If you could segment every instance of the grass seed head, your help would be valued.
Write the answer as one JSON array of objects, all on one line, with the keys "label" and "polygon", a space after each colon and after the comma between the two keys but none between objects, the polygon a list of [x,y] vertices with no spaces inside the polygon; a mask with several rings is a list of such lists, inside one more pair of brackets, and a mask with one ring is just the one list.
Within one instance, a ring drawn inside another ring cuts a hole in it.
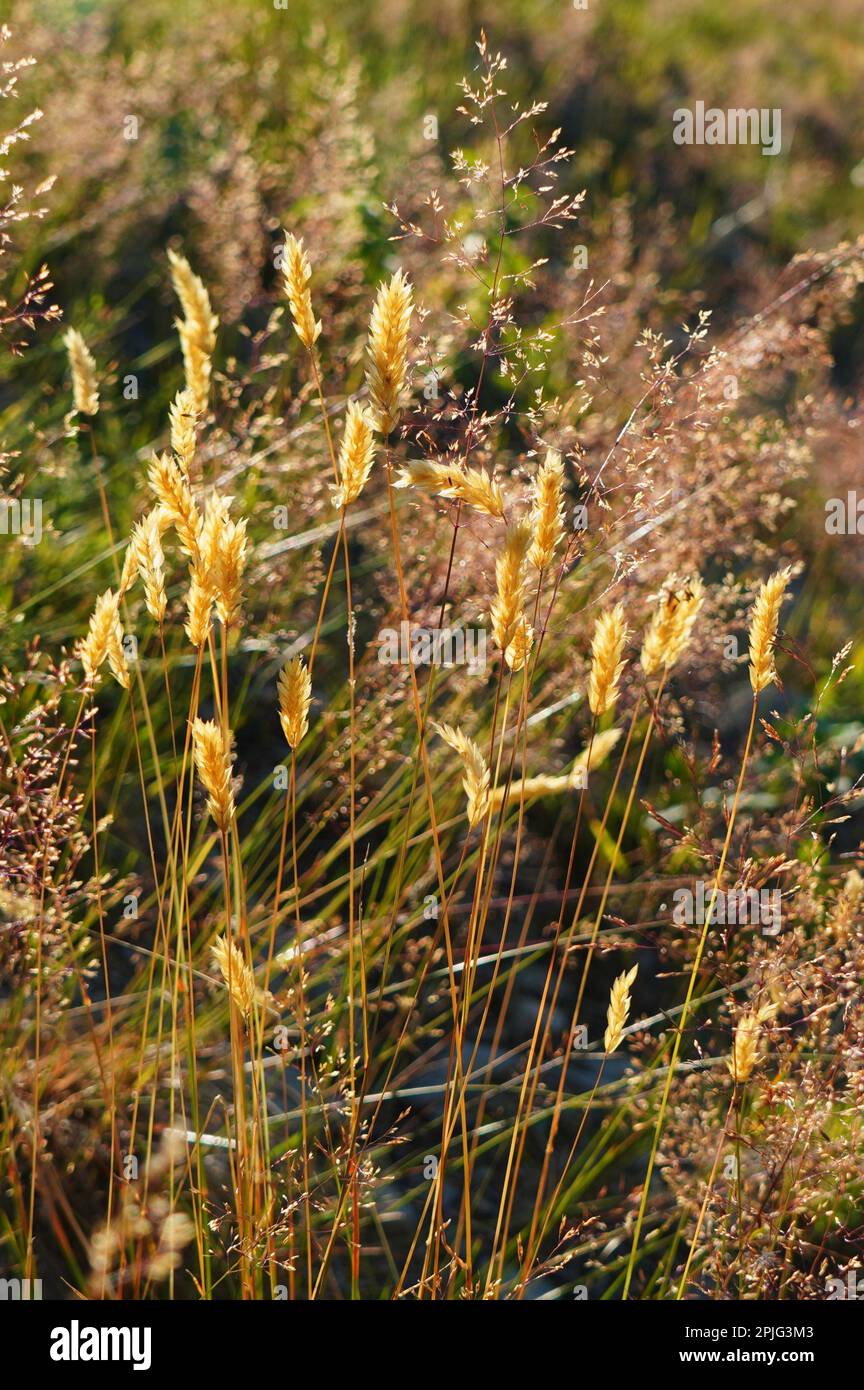
[{"label": "grass seed head", "polygon": [[641,664],[646,675],[651,675],[660,670],[671,670],[687,646],[698,614],[704,601],[704,587],[698,575],[689,580],[679,581],[676,575],[670,575],[664,584],[658,604],[643,642],[641,657]]},{"label": "grass seed head", "polygon": [[774,651],[781,607],[791,575],[789,567],[775,573],[761,586],[752,610],[749,634],[750,676],[753,691],[757,694],[777,679]]},{"label": "grass seed head", "polygon": [[630,971],[622,972],[615,980],[612,987],[607,1012],[607,1025],[604,1035],[604,1049],[607,1054],[613,1053],[620,1044],[629,1013],[631,1002],[630,991],[638,970],[638,965],[634,965]]},{"label": "grass seed head", "polygon": [[331,488],[332,504],[338,508],[347,507],[359,497],[368,478],[374,458],[373,420],[370,412],[353,401],[348,404],[345,425],[338,463],[339,471],[339,486]]},{"label": "grass seed head", "polygon": [[311,269],[302,241],[288,233],[285,240],[283,267],[283,276],[285,292],[289,302],[295,331],[305,347],[311,351],[321,331],[321,322],[315,320],[309,288]]},{"label": "grass seed head", "polygon": [[564,533],[563,485],[564,471],[562,456],[557,451],[549,450],[537,474],[531,518],[533,537],[529,555],[529,562],[539,570],[545,569],[551,561]]},{"label": "grass seed head", "polygon": [[231,774],[230,752],[226,745],[221,727],[216,722],[195,718],[192,727],[194,760],[199,777],[208,795],[207,808],[220,830],[225,833],[235,817],[235,808]]},{"label": "grass seed head", "polygon": [[95,417],[99,408],[99,396],[95,360],[90,352],[82,335],[75,328],[69,328],[63,339],[68,355],[72,376],[74,410],[81,414]]},{"label": "grass seed head", "polygon": [[217,938],[211,948],[213,959],[229,992],[230,997],[242,1015],[247,1018],[252,1011],[255,1000],[254,976],[241,950],[227,934]]},{"label": "grass seed head", "polygon": [[433,723],[432,726],[445,742],[460,755],[463,765],[463,786],[467,799],[467,814],[470,826],[474,827],[485,817],[490,804],[490,775],[485,759],[477,743],[469,738],[460,730],[448,724]]},{"label": "grass seed head", "polygon": [[398,423],[404,398],[408,367],[408,333],[413,308],[412,287],[400,268],[387,284],[381,283],[370,319],[367,378],[377,429],[384,436],[389,435]]},{"label": "grass seed head", "polygon": [[287,742],[292,749],[296,749],[308,730],[308,717],[311,701],[311,677],[303,660],[298,654],[286,664],[278,677],[278,693],[281,725]]},{"label": "grass seed head", "polygon": [[612,610],[602,613],[597,620],[592,641],[592,659],[588,685],[588,699],[590,710],[595,717],[601,716],[616,703],[619,692],[619,682],[626,663],[622,658],[623,649],[628,634],[622,605],[618,603]]}]

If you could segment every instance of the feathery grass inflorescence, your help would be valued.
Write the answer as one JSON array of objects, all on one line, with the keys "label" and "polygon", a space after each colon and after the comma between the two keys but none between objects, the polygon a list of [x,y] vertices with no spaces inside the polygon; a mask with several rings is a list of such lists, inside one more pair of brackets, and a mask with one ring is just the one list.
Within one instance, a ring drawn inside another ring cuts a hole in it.
[{"label": "feathery grass inflorescence", "polygon": [[195,401],[192,393],[188,388],[178,391],[169,409],[172,450],[186,478],[189,479],[196,448],[196,428],[197,414],[195,408]]},{"label": "feathery grass inflorescence", "polygon": [[95,361],[81,333],[73,328],[69,328],[64,336],[63,341],[67,350],[72,376],[74,410],[80,414],[95,416],[99,408],[99,395]]},{"label": "feathery grass inflorescence", "polygon": [[586,775],[602,764],[621,737],[621,729],[609,729],[596,733],[590,745],[578,754],[569,773],[559,775],[543,774],[512,781],[508,787],[499,785],[492,792],[490,804],[492,810],[496,810],[506,801],[507,806],[515,802],[532,800],[541,797],[579,790],[584,787]]},{"label": "feathery grass inflorescence", "polygon": [[531,514],[533,537],[528,557],[531,564],[539,570],[545,569],[551,561],[564,533],[563,479],[564,475],[563,461],[560,453],[550,449],[539,469],[535,482],[534,497]]},{"label": "feathery grass inflorescence", "polygon": [[491,607],[492,637],[505,656],[524,618],[525,570],[527,552],[531,542],[531,527],[524,521],[513,525],[507,532],[503,549],[496,562],[496,596]]},{"label": "feathery grass inflorescence", "polygon": [[751,1009],[740,1018],[736,1026],[730,1057],[726,1062],[734,1082],[742,1085],[748,1080],[753,1071],[758,1059],[758,1047],[764,1014],[757,1010]]},{"label": "feathery grass inflorescence", "polygon": [[367,379],[377,429],[385,437],[392,432],[399,420],[406,386],[408,366],[408,333],[413,306],[412,287],[400,268],[387,284],[381,283],[370,319]]},{"label": "feathery grass inflorescence", "polygon": [[505,662],[515,673],[526,667],[533,645],[534,631],[523,612],[517,621],[513,635],[504,652]]},{"label": "feathery grass inflorescence", "polygon": [[671,574],[663,585],[658,604],[644,639],[641,654],[641,663],[645,674],[650,676],[660,670],[671,670],[682,654],[689,641],[696,618],[704,601],[704,587],[698,574],[689,580],[678,580],[677,576]]},{"label": "feathery grass inflorescence", "polygon": [[229,992],[230,997],[242,1015],[246,1018],[252,1011],[255,1000],[255,987],[253,974],[242,952],[230,937],[226,934],[217,938],[211,948],[213,959]]},{"label": "feathery grass inflorescence", "polygon": [[477,743],[460,730],[448,724],[441,724],[433,722],[432,726],[442,739],[461,756],[463,767],[463,786],[467,799],[467,813],[469,824],[472,828],[482,821],[490,806],[490,774],[484,757]]},{"label": "feathery grass inflorescence", "polygon": [[774,650],[781,606],[791,577],[791,569],[788,567],[775,573],[761,586],[753,607],[749,632],[750,678],[753,691],[757,694],[778,678],[774,658]]},{"label": "feathery grass inflorescence", "polygon": [[369,411],[352,401],[348,405],[344,430],[338,461],[339,484],[330,488],[333,505],[339,508],[348,506],[359,497],[368,478],[374,458],[373,420]]},{"label": "feathery grass inflorescence", "polygon": [[194,760],[199,777],[208,795],[207,808],[216,824],[224,834],[234,820],[235,808],[231,774],[230,750],[226,745],[222,729],[217,723],[196,717],[192,725]]},{"label": "feathery grass inflorescence", "polygon": [[425,460],[415,460],[407,463],[400,468],[395,484],[399,489],[412,486],[425,493],[458,500],[488,515],[498,518],[504,517],[504,499],[500,487],[484,469],[463,468]]},{"label": "feathery grass inflorescence", "polygon": [[311,352],[321,330],[321,322],[315,320],[309,288],[311,269],[302,239],[298,239],[292,234],[287,234],[284,248],[283,275],[285,292],[289,302],[295,331],[305,347]]},{"label": "feathery grass inflorescence", "polygon": [[134,529],[127,545],[120,577],[118,596],[122,598],[134,584],[138,575],[138,554]]},{"label": "feathery grass inflorescence", "polygon": [[247,547],[246,521],[244,517],[235,523],[230,517],[228,509],[230,499],[217,498],[207,510],[201,548],[204,559],[209,568],[214,593],[216,612],[225,628],[235,622],[239,614],[242,596],[241,584],[246,561]]},{"label": "feathery grass inflorescence", "polygon": [[153,456],[148,473],[149,484],[169,523],[174,527],[182,550],[194,561],[198,559],[202,523],[202,519],[195,502],[188,480],[175,459],[168,454],[164,453]]},{"label": "feathery grass inflorescence", "polygon": [[624,617],[623,606],[619,603],[611,610],[603,613],[597,618],[592,641],[592,659],[588,683],[588,701],[590,710],[595,717],[600,717],[616,703],[619,693],[619,682],[626,664],[622,655],[628,632]]},{"label": "feathery grass inflorescence", "polygon": [[311,700],[311,676],[301,656],[297,655],[288,661],[278,677],[278,690],[280,721],[285,738],[292,749],[296,749],[308,730],[308,717]]},{"label": "feathery grass inflorescence", "polygon": [[151,617],[161,626],[164,621],[167,604],[164,576],[164,556],[161,543],[160,518],[160,509],[156,506],[132,529],[132,544],[135,551],[138,571],[143,582],[146,607]]},{"label": "feathery grass inflorescence", "polygon": [[116,680],[125,688],[129,687],[129,675],[123,644],[122,629],[119,616],[119,600],[112,590],[108,589],[98,597],[90,620],[87,636],[79,643],[78,654],[82,662],[87,683],[95,684],[99,671],[106,660]]},{"label": "feathery grass inflorescence", "polygon": [[180,337],[187,390],[191,395],[196,415],[202,415],[206,412],[209,400],[213,353],[216,345],[217,316],[213,313],[208,292],[201,278],[195,274],[184,256],[169,249],[168,254],[173,285],[182,307],[185,318],[174,321]]},{"label": "feathery grass inflorescence", "polygon": [[212,610],[214,599],[213,581],[210,572],[200,563],[192,563],[189,568],[189,586],[186,598],[187,617],[184,626],[187,635],[194,648],[202,648],[207,640],[212,628]]},{"label": "feathery grass inflorescence", "polygon": [[629,1014],[631,999],[630,991],[638,970],[638,965],[634,965],[630,971],[623,972],[613,981],[607,1013],[607,1024],[604,1035],[604,1049],[607,1054],[613,1053],[620,1044]]}]

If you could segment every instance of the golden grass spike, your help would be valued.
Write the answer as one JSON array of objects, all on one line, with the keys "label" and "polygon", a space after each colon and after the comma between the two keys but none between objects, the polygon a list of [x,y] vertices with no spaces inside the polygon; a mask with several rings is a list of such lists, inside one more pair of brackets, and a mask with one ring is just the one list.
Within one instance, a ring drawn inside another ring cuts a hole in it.
[{"label": "golden grass spike", "polygon": [[408,367],[407,359],[409,326],[413,308],[412,287],[400,268],[387,284],[380,284],[370,320],[367,379],[377,429],[384,436],[390,434],[399,421],[406,384]]},{"label": "golden grass spike", "polygon": [[70,327],[64,336],[63,341],[67,350],[72,376],[74,410],[92,417],[97,414],[99,407],[99,395],[95,361],[79,331]]},{"label": "golden grass spike", "polygon": [[117,596],[109,588],[97,598],[89,623],[87,636],[78,644],[78,654],[82,662],[86,679],[89,684],[94,684],[102,666],[111,655],[116,664],[122,655],[122,631],[120,627]]},{"label": "golden grass spike", "polygon": [[348,404],[345,425],[338,463],[339,471],[339,486],[330,488],[333,505],[339,508],[348,506],[359,497],[368,478],[374,458],[373,420],[370,412],[353,401]]},{"label": "golden grass spike", "polygon": [[777,679],[774,651],[781,607],[791,576],[791,568],[786,568],[777,572],[762,584],[753,606],[749,632],[750,678],[753,691],[757,694]]},{"label": "golden grass spike", "polygon": [[321,331],[321,322],[315,320],[309,288],[311,269],[302,241],[288,233],[285,240],[283,267],[284,288],[290,307],[295,331],[305,347],[311,351]]},{"label": "golden grass spike", "polygon": [[630,991],[638,970],[638,965],[634,965],[630,971],[622,972],[615,980],[612,986],[607,1014],[607,1025],[604,1035],[604,1049],[607,1054],[613,1053],[620,1044],[629,1013],[631,1001]]},{"label": "golden grass spike", "polygon": [[517,620],[514,633],[504,652],[505,660],[508,666],[516,673],[527,665],[533,643],[533,629],[523,613]]},{"label": "golden grass spike", "polygon": [[183,355],[187,390],[191,393],[196,414],[202,415],[206,412],[209,398],[213,354],[215,350],[218,319],[213,313],[208,292],[201,278],[194,273],[185,257],[169,249],[168,256],[171,267],[172,282],[184,313],[184,319],[176,322]]},{"label": "golden grass spike", "polygon": [[413,460],[401,467],[395,483],[396,487],[405,488],[411,486],[428,494],[461,500],[467,505],[496,518],[504,518],[504,501],[500,486],[484,469],[466,468],[425,460]]},{"label": "golden grass spike", "polygon": [[311,700],[311,676],[301,656],[297,655],[288,662],[280,673],[277,683],[281,725],[287,742],[292,749],[296,749],[308,730],[308,717]]},{"label": "golden grass spike", "polygon": [[689,641],[696,618],[704,600],[704,587],[699,576],[681,581],[674,575],[670,575],[664,583],[658,604],[643,642],[641,657],[641,664],[646,675],[651,675],[662,669],[670,670],[681,656]]},{"label": "golden grass spike", "polygon": [[590,767],[587,747],[578,755],[570,772],[566,774],[542,774],[511,782],[508,790],[499,785],[492,792],[490,806],[493,811],[499,809],[505,799],[508,806],[515,802],[532,800],[544,796],[570,793],[583,787],[585,773],[600,766],[621,737],[621,729],[610,729],[596,733],[591,746]]},{"label": "golden grass spike", "polygon": [[612,707],[618,699],[620,678],[626,665],[622,655],[628,632],[624,617],[623,607],[619,602],[614,608],[601,614],[596,621],[592,642],[592,660],[588,683],[588,701],[590,710],[595,717],[599,717]]},{"label": "golden grass spike", "polygon": [[440,724],[432,722],[432,726],[445,742],[459,754],[463,763],[463,786],[467,799],[467,816],[471,827],[477,825],[485,816],[490,804],[490,779],[489,770],[478,744],[466,736],[462,731],[447,724]]},{"label": "golden grass spike", "polygon": [[253,974],[242,952],[227,934],[217,938],[211,948],[213,959],[229,992],[230,997],[240,1012],[246,1017],[252,1012],[255,999],[255,987]]},{"label": "golden grass spike", "polygon": [[232,521],[224,511],[220,523],[214,526],[213,541],[214,545],[211,574],[217,615],[226,627],[235,622],[239,614],[242,596],[241,584],[246,561],[247,547],[246,520]]},{"label": "golden grass spike", "polygon": [[549,449],[536,477],[534,499],[531,515],[533,538],[528,558],[530,563],[539,570],[545,569],[551,561],[564,533],[564,516],[563,493],[564,465],[559,452]]},{"label": "golden grass spike", "polygon": [[148,473],[149,484],[166,517],[175,530],[182,550],[194,561],[198,559],[202,525],[202,521],[188,482],[177,462],[169,455],[164,453],[153,457]]},{"label": "golden grass spike", "polygon": [[164,579],[164,557],[161,544],[160,525],[160,507],[155,507],[133,529],[133,543],[136,551],[138,568],[144,585],[146,607],[151,617],[161,626],[164,621],[167,604]]},{"label": "golden grass spike", "polygon": [[177,392],[169,410],[172,450],[186,478],[189,479],[196,447],[196,426],[197,416],[193,394],[190,390],[184,389]]},{"label": "golden grass spike", "polygon": [[125,552],[119,587],[119,597],[123,597],[128,590],[133,586],[138,575],[138,559],[135,532],[133,527],[133,532]]},{"label": "golden grass spike", "polygon": [[211,618],[214,595],[211,575],[199,564],[192,564],[189,569],[190,579],[186,602],[187,608],[187,617],[184,627],[189,640],[195,648],[202,648],[209,636],[212,626]]},{"label": "golden grass spike", "polygon": [[220,830],[226,832],[236,814],[231,777],[230,751],[226,747],[221,727],[213,721],[195,718],[192,726],[194,761],[201,781],[208,795],[207,808]]},{"label": "golden grass spike", "polygon": [[762,1019],[758,1011],[750,1010],[741,1017],[736,1026],[730,1057],[727,1063],[732,1078],[738,1084],[743,1084],[749,1079],[758,1059],[758,1048]]},{"label": "golden grass spike", "polygon": [[527,523],[520,522],[510,528],[507,533],[503,549],[496,563],[497,593],[491,609],[492,633],[496,643],[505,654],[516,633],[517,627],[523,616],[526,556],[531,540],[531,530]]},{"label": "golden grass spike", "polygon": [[571,779],[578,783],[582,773],[592,771],[603,764],[609,754],[619,741],[621,736],[621,729],[613,728],[597,732],[592,740],[576,757],[571,774]]}]

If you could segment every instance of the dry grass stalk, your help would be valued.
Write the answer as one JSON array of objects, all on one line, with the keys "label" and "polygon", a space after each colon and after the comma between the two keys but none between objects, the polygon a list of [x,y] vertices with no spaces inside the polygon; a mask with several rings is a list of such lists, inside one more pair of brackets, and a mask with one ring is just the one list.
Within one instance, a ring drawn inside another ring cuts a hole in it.
[{"label": "dry grass stalk", "polygon": [[467,799],[467,814],[470,826],[474,827],[484,818],[490,806],[490,773],[478,744],[461,731],[448,724],[433,723],[432,726],[445,742],[459,754],[463,763],[463,786]]},{"label": "dry grass stalk", "polygon": [[169,410],[172,450],[186,478],[189,479],[196,447],[196,425],[197,417],[194,398],[191,390],[183,389],[178,392]]},{"label": "dry grass stalk", "polygon": [[539,570],[545,569],[551,561],[564,533],[563,477],[564,469],[562,457],[557,451],[549,450],[543,463],[538,470],[531,516],[533,538],[528,558],[531,564]]},{"label": "dry grass stalk", "polygon": [[473,468],[463,468],[425,460],[415,460],[403,465],[399,471],[395,486],[402,488],[412,486],[425,493],[458,500],[484,513],[497,518],[504,518],[504,500],[500,487],[485,470]]},{"label": "dry grass stalk", "polygon": [[302,241],[288,233],[284,249],[283,274],[285,292],[289,302],[295,331],[305,347],[311,351],[321,331],[321,322],[315,320],[308,286],[311,275],[311,268]]},{"label": "dry grass stalk", "polygon": [[354,402],[349,402],[338,463],[339,469],[339,486],[330,488],[333,505],[339,508],[348,506],[359,497],[368,478],[374,458],[373,420],[370,412]]},{"label": "dry grass stalk", "polygon": [[118,597],[109,589],[98,597],[89,623],[88,634],[79,644],[78,654],[82,662],[87,683],[95,684],[100,669],[107,660],[114,676],[125,689],[129,687],[129,674],[122,642],[122,630],[119,617]]},{"label": "dry grass stalk", "polygon": [[224,626],[229,627],[238,617],[242,599],[241,584],[246,561],[247,545],[246,520],[232,521],[228,513],[228,501],[223,499],[220,506],[213,506],[207,516],[212,518],[212,529],[202,543],[202,553],[209,561],[217,614]]},{"label": "dry grass stalk", "polygon": [[63,339],[68,354],[72,377],[74,409],[77,413],[95,416],[99,408],[99,395],[95,360],[90,352],[82,335],[75,328],[69,328]]},{"label": "dry grass stalk", "polygon": [[753,690],[756,694],[777,680],[774,651],[781,607],[792,571],[787,567],[771,576],[761,587],[753,607],[749,631],[750,663],[750,677]]},{"label": "dry grass stalk", "polygon": [[620,1044],[627,1021],[631,1003],[630,991],[638,970],[638,965],[634,965],[631,970],[620,974],[613,983],[607,1013],[607,1025],[604,1035],[604,1049],[607,1054],[613,1053]]},{"label": "dry grass stalk", "polygon": [[408,365],[407,357],[409,325],[413,309],[412,288],[401,269],[394,274],[389,283],[380,285],[370,320],[367,378],[377,428],[384,437],[392,432],[399,420],[406,385]]},{"label": "dry grass stalk", "polygon": [[523,613],[517,621],[514,633],[504,652],[505,660],[508,665],[515,673],[526,666],[533,644],[533,629]]},{"label": "dry grass stalk", "polygon": [[212,311],[208,292],[201,278],[195,274],[184,256],[169,250],[168,256],[171,267],[172,282],[184,312],[184,319],[175,321],[181,343],[187,389],[191,395],[196,415],[204,415],[208,405],[213,354],[215,350],[218,319]]},{"label": "dry grass stalk", "polygon": [[491,609],[491,615],[493,638],[504,654],[515,636],[520,621],[523,617],[526,555],[532,538],[530,525],[521,521],[508,530],[503,550],[496,563],[497,594]]},{"label": "dry grass stalk", "polygon": [[641,655],[641,664],[646,675],[651,675],[660,670],[671,670],[682,654],[689,641],[695,621],[704,600],[704,587],[698,575],[689,580],[679,581],[676,575],[670,575],[664,584],[659,601],[644,640]]},{"label": "dry grass stalk", "polygon": [[226,746],[221,727],[213,721],[196,718],[192,726],[194,760],[201,781],[208,795],[207,808],[220,830],[225,833],[234,819],[235,808],[232,784],[230,752]]},{"label": "dry grass stalk", "polygon": [[623,606],[619,603],[610,611],[602,613],[596,621],[592,642],[592,660],[588,684],[588,699],[590,710],[595,717],[600,717],[616,703],[619,692],[619,682],[626,664],[622,655],[628,632],[624,617]]},{"label": "dry grass stalk", "polygon": [[133,528],[132,541],[137,560],[137,566],[144,586],[146,607],[151,617],[161,626],[164,621],[167,605],[164,577],[164,557],[161,544],[159,508],[154,508]]},{"label": "dry grass stalk", "polygon": [[198,559],[202,523],[202,519],[195,503],[189,483],[177,462],[168,454],[163,453],[153,457],[148,473],[149,484],[167,519],[175,530],[182,550],[194,561]]},{"label": "dry grass stalk", "polygon": [[280,713],[280,721],[284,735],[290,747],[295,750],[308,730],[308,717],[311,701],[311,677],[303,660],[299,655],[294,657],[285,665],[278,678],[278,693]]},{"label": "dry grass stalk", "polygon": [[750,1010],[741,1017],[736,1026],[730,1058],[726,1062],[735,1084],[743,1084],[749,1079],[758,1059],[758,1046],[764,1013],[756,1010]]},{"label": "dry grass stalk", "polygon": [[241,951],[227,934],[217,938],[211,948],[214,961],[228,990],[230,998],[244,1017],[248,1017],[252,1011],[255,1000],[255,987],[253,975]]},{"label": "dry grass stalk", "polygon": [[187,619],[184,626],[187,635],[194,648],[202,648],[207,640],[212,627],[212,609],[214,598],[214,593],[211,575],[201,564],[192,564],[189,569],[190,579],[186,602],[187,608]]},{"label": "dry grass stalk", "polygon": [[[585,774],[602,765],[609,753],[621,738],[621,729],[607,729],[596,734],[590,746],[590,759],[588,746],[582,750],[575,760],[573,767],[569,773],[560,775],[543,774],[511,782],[506,792],[506,801],[508,805],[521,800],[528,801],[538,797],[570,792],[583,788]],[[493,810],[499,809],[505,799],[505,786],[498,786],[493,790],[490,805]]]}]

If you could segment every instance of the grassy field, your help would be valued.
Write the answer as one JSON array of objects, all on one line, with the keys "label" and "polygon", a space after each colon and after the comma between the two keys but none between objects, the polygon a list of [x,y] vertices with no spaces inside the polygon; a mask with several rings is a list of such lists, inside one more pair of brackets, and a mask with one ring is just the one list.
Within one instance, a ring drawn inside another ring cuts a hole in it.
[{"label": "grassy field", "polygon": [[[14,1],[2,49],[0,682],[0,1278],[40,1278],[51,1297],[118,1299],[823,1299],[858,1259],[864,1214],[861,810],[864,743],[858,499],[862,372],[864,105],[858,7],[799,0],[770,15],[751,0],[589,4],[349,1],[323,27],[316,5],[93,0]],[[697,105],[781,113],[780,145],[674,142],[674,114]]]}]

